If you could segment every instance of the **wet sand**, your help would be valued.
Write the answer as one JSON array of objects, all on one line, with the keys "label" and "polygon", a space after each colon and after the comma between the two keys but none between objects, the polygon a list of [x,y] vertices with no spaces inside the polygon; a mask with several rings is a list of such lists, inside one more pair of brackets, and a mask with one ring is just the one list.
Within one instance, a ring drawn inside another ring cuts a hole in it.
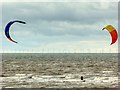
[{"label": "wet sand", "polygon": [[[95,54],[97,55],[89,54],[43,54],[14,54],[3,54],[3,69],[1,77],[2,81],[1,83],[3,88],[49,88],[117,88],[118,86],[118,58],[117,54]],[[83,76],[83,80],[81,80],[81,76]]]}]

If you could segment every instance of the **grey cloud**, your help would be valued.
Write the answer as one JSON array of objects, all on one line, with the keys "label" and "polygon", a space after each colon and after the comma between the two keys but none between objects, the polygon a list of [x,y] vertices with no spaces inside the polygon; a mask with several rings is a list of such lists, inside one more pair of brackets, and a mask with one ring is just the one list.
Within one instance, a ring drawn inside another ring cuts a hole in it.
[{"label": "grey cloud", "polygon": [[[105,23],[105,20],[110,21],[116,21],[117,19],[117,11],[116,3],[111,3],[109,8],[107,9],[98,9],[100,8],[96,7],[100,5],[97,3],[88,3],[90,4],[84,3],[5,3],[3,6],[3,25],[5,26],[7,22],[11,20],[18,19],[26,21],[27,24],[23,26],[23,25],[18,24],[14,25],[14,29],[16,30],[10,31],[16,34],[17,34],[16,37],[18,40],[22,39],[21,40],[25,41],[26,40],[34,42],[40,41],[42,41],[37,43],[46,42],[55,42],[60,41],[65,42],[63,41],[82,40],[90,40],[94,39],[96,40],[104,38],[103,36],[106,35],[101,31],[100,31],[103,27]],[[27,38],[26,36],[27,34]],[[19,38],[20,37],[21,37],[20,39]]]},{"label": "grey cloud", "polygon": [[[35,22],[41,20],[45,20],[50,22],[53,21],[59,21],[74,22],[78,22],[82,24],[92,24],[100,21],[104,21],[104,19],[116,19],[115,13],[116,15],[117,11],[114,9],[117,7],[111,6],[110,8],[103,10],[105,9],[101,9],[95,8],[93,4],[86,5],[86,3],[18,3],[13,3],[9,4],[4,4],[3,7],[3,17],[4,15],[6,19],[8,17],[13,18],[24,18],[32,22],[33,21]],[[10,13],[10,16],[5,16],[8,15],[9,15]],[[97,4],[98,6],[100,5],[98,4]],[[114,5],[116,5],[115,3]],[[85,7],[86,6],[88,7]]]}]

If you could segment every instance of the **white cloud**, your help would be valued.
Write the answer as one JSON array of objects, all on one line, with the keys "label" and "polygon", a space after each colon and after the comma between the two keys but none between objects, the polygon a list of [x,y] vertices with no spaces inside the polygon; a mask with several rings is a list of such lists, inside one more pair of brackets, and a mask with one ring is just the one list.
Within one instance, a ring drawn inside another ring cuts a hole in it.
[{"label": "white cloud", "polygon": [[35,1],[31,0],[2,0],[2,2],[118,2],[120,0],[91,0],[93,1],[89,0],[33,0]]},{"label": "white cloud", "polygon": [[[73,53],[77,48],[78,52],[81,49],[87,50],[88,49],[92,50],[101,49],[106,49],[110,42],[110,35],[109,37],[107,30],[106,32],[101,30],[104,26],[108,24],[112,24],[117,27],[117,3],[106,3],[106,5],[104,8],[104,3],[54,3],[32,3],[28,2],[30,3],[4,3],[3,6],[3,29],[4,29],[5,25],[11,20],[13,20],[17,19],[26,21],[26,25],[22,25],[17,23],[11,28],[11,37],[16,40],[21,44],[17,45],[10,42],[3,36],[3,49],[10,50],[16,50],[35,49],[37,52],[37,49],[42,49],[47,48],[52,50],[54,48],[56,51],[60,49],[64,50],[64,49],[69,51],[70,49]],[[116,44],[108,48],[111,49],[116,49],[117,47],[117,42]],[[109,53],[109,50],[105,51]],[[3,34],[4,34],[4,30],[3,30]]]}]

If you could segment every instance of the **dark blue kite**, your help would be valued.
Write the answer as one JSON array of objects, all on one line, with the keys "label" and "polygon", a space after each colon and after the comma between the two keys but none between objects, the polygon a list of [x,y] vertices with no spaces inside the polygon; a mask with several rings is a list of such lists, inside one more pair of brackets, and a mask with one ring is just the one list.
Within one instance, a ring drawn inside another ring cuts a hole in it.
[{"label": "dark blue kite", "polygon": [[19,43],[17,42],[12,39],[11,38],[9,32],[9,30],[12,24],[16,22],[24,24],[25,24],[27,23],[22,21],[16,20],[15,21],[11,21],[6,25],[5,30],[5,34],[7,38],[11,41],[15,43]]}]

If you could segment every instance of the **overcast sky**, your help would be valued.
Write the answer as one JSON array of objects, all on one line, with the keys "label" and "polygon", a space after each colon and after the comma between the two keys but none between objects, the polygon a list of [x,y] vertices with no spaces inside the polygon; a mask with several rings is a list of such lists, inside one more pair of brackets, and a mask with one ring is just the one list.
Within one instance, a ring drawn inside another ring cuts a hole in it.
[{"label": "overcast sky", "polygon": [[[5,2],[2,5],[2,35],[3,33],[2,40],[2,49],[6,52],[24,51],[35,52],[63,52],[61,51],[70,52],[99,52],[100,50],[104,50],[104,52],[116,52],[117,50],[118,45],[116,42],[115,44],[111,46],[110,43],[111,43],[111,39],[110,34],[106,31],[102,31],[102,28],[109,24],[112,24],[117,30],[118,22],[118,3],[109,2],[99,2],[95,3],[91,2],[79,2],[75,3],[71,2],[64,3],[52,2],[41,2],[13,2],[9,3]],[[18,44],[13,43],[8,40],[5,36],[4,33],[4,29],[7,23],[13,20],[21,20],[26,22],[26,25],[15,23],[11,28],[10,32],[11,36],[14,40],[18,42]]]}]

